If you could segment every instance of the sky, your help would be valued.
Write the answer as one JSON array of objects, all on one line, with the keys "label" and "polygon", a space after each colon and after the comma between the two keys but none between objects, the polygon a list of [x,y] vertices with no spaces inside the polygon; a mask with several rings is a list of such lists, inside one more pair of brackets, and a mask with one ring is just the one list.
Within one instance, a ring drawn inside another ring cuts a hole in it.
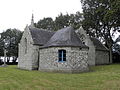
[{"label": "sky", "polygon": [[53,19],[59,15],[61,13],[65,14],[68,13],[73,13],[73,14],[77,12],[78,11],[82,12],[82,8],[81,5],[80,0],[0,0],[0,31],[1,33],[4,29],[4,31],[9,28],[16,28],[22,31],[23,31],[25,27],[27,24],[30,25],[32,14],[33,12],[34,16],[34,21],[37,22],[41,19],[43,19],[45,17],[52,17]]}]

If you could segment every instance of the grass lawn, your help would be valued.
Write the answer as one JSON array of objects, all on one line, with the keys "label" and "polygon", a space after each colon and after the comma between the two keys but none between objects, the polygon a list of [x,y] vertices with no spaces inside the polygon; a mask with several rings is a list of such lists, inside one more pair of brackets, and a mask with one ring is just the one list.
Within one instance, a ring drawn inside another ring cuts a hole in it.
[{"label": "grass lawn", "polygon": [[119,64],[115,64],[113,65],[107,65],[91,67],[91,72],[76,74],[69,74],[51,73],[36,71],[31,71],[21,70],[17,69],[17,66],[0,67],[0,90],[120,90],[120,66]]}]

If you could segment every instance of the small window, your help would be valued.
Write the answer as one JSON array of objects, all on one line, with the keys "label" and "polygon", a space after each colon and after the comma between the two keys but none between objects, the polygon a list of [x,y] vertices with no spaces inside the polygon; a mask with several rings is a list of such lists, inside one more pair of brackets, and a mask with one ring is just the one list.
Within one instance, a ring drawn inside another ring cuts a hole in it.
[{"label": "small window", "polygon": [[63,62],[66,61],[66,50],[58,50],[58,60],[59,62]]},{"label": "small window", "polygon": [[25,43],[24,41],[25,45],[25,55],[27,52],[27,39],[25,37]]}]

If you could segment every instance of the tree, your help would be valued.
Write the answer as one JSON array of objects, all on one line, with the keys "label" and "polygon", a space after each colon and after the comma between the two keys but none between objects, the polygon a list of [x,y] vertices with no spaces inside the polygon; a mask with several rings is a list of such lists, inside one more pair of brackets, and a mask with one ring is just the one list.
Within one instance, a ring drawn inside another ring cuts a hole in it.
[{"label": "tree", "polygon": [[67,14],[63,15],[61,12],[60,15],[58,15],[55,19],[54,21],[53,19],[49,17],[50,18],[45,18],[41,20],[40,20],[34,25],[38,28],[41,28],[51,30],[56,31],[63,28],[68,26],[72,26],[76,29],[77,29],[81,26],[81,22],[83,19],[83,14],[79,12],[76,12],[76,14]]},{"label": "tree", "polygon": [[87,32],[91,36],[96,37],[100,39],[105,42],[107,47],[109,48],[110,54],[110,61],[112,64],[112,47],[113,43],[112,36],[113,35],[115,31],[119,31],[120,27],[119,28],[120,24],[120,21],[118,19],[120,18],[119,14],[120,16],[120,1],[118,0],[81,0],[82,4],[84,19],[82,23],[83,27]]},{"label": "tree", "polygon": [[[77,29],[81,27],[79,26],[82,26],[83,17],[83,13],[77,12],[76,13],[73,20],[74,20],[72,23],[74,28]],[[71,15],[72,15],[72,14],[71,13]],[[72,19],[72,16],[71,17]]]},{"label": "tree", "polygon": [[4,44],[2,39],[0,37],[0,56],[4,56],[4,52],[3,54],[4,51],[3,50],[4,45],[3,47]]},{"label": "tree", "polygon": [[56,30],[66,27],[70,25],[70,16],[68,14],[64,15],[61,13],[60,14],[57,18],[56,16],[55,23],[55,30]]},{"label": "tree", "polygon": [[114,41],[113,48],[113,62],[120,62],[120,34],[119,37]]},{"label": "tree", "polygon": [[7,51],[7,55],[8,57],[15,56],[13,57],[18,57],[18,43],[19,43],[22,36],[22,32],[16,29],[7,29],[7,30],[1,33],[0,44],[0,48],[1,56],[3,56],[4,48],[5,48],[4,45],[4,40],[8,41],[7,42],[7,45],[9,46],[6,47]]},{"label": "tree", "polygon": [[120,44],[118,44],[120,41],[120,34],[119,37],[114,41],[113,48],[114,51],[120,54]]},{"label": "tree", "polygon": [[81,26],[81,22],[83,18],[83,16],[82,18],[83,14],[79,12],[76,12],[76,14],[72,14],[68,15],[70,14],[63,15],[62,12],[57,18],[56,16],[55,23],[55,29],[57,30],[68,26],[72,26],[76,29],[77,29]]},{"label": "tree", "polygon": [[43,19],[38,21],[35,25],[37,28],[48,29],[49,30],[53,30],[54,28],[54,22],[52,18],[48,17],[49,18],[45,18]]}]

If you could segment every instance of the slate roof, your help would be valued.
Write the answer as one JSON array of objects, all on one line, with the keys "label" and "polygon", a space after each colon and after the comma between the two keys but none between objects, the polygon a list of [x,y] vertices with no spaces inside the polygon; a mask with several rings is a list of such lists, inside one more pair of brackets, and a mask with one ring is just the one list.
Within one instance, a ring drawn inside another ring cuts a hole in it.
[{"label": "slate roof", "polygon": [[53,32],[46,30],[40,29],[33,27],[29,27],[30,33],[31,31],[32,38],[34,42],[35,45],[43,45],[51,38],[54,33],[55,32]]},{"label": "slate roof", "polygon": [[108,49],[96,38],[92,37],[90,38],[94,45],[97,50],[103,50],[108,51]]},{"label": "slate roof", "polygon": [[[83,47],[89,48],[85,45],[84,45],[75,32],[75,30],[71,27],[67,27],[57,31],[58,32],[53,32],[48,30],[40,29],[33,27],[29,27],[30,33],[31,31],[32,38],[34,42],[34,45],[42,45],[44,47],[60,46],[71,46],[76,47],[74,46]],[[93,43],[95,46],[97,50],[108,50],[98,39],[91,37],[92,38],[90,38],[92,42],[93,40]]]},{"label": "slate roof", "polygon": [[44,46],[45,47],[61,46],[71,46],[75,47],[76,46],[89,48],[85,45],[84,45],[75,32],[75,30],[71,27],[67,27],[62,29],[57,31],[51,38]]}]

